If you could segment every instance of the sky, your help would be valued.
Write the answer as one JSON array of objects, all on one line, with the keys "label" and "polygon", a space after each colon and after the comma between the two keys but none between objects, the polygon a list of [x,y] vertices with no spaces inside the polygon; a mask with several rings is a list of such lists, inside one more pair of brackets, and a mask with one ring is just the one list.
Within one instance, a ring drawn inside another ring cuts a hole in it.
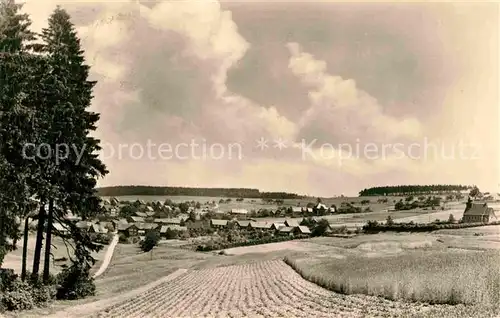
[{"label": "sky", "polygon": [[362,189],[374,186],[406,184],[475,184],[485,191],[500,192],[500,116],[498,98],[498,5],[493,3],[362,3],[278,1],[87,1],[28,0],[23,9],[32,19],[32,29],[37,32],[47,26],[47,18],[58,4],[69,12],[80,38],[87,62],[91,67],[91,79],[97,81],[91,110],[101,113],[97,135],[101,139],[103,150],[100,156],[111,172],[98,182],[100,186],[136,184],[205,187],[234,187],[257,188],[263,191],[283,191],[316,196],[356,195]]}]

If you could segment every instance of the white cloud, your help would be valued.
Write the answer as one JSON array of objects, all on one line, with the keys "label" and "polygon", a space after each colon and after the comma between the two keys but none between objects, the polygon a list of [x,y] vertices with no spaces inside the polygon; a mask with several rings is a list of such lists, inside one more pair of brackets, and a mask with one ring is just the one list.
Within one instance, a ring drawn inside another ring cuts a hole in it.
[{"label": "white cloud", "polygon": [[407,137],[414,138],[420,136],[421,130],[419,122],[414,118],[408,118],[400,119],[383,114],[383,108],[378,104],[377,100],[357,87],[355,81],[351,79],[344,79],[339,76],[327,74],[327,67],[326,62],[316,59],[313,55],[303,51],[298,43],[288,43],[287,46],[291,54],[289,65],[290,70],[310,89],[309,94],[311,105],[301,122],[301,127],[317,126],[323,124],[325,128],[337,129],[337,133],[342,127],[346,127],[344,134],[357,138],[368,136],[372,139],[388,141],[400,137]]}]

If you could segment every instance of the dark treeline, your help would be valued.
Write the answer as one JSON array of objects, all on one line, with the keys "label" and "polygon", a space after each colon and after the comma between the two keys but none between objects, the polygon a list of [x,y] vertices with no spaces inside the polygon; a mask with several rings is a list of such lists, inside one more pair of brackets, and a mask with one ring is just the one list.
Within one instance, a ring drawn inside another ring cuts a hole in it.
[{"label": "dark treeline", "polygon": [[97,188],[99,196],[108,196],[112,197],[127,196],[139,196],[143,195],[158,196],[195,196],[218,197],[247,198],[288,199],[299,198],[298,194],[293,194],[281,192],[261,192],[257,189],[239,188],[202,188],[180,187],[152,186],[114,186],[110,187]]},{"label": "dark treeline", "polygon": [[405,195],[426,194],[430,194],[447,193],[451,192],[467,190],[472,188],[472,186],[460,185],[400,185],[398,186],[392,186],[374,187],[363,190],[359,192],[359,196],[372,196],[395,195]]}]

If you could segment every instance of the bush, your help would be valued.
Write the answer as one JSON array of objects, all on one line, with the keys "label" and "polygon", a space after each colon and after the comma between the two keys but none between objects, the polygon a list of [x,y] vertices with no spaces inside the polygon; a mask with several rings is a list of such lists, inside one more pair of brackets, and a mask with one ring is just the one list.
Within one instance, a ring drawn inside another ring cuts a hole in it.
[{"label": "bush", "polygon": [[[51,276],[47,285],[42,284],[35,281],[27,280],[23,282],[11,269],[2,269],[0,272],[2,283],[2,291],[0,294],[0,311],[25,310],[31,309],[37,306],[43,306],[55,298],[57,286],[55,284],[54,277]],[[26,277],[30,277],[29,272]]]},{"label": "bush", "polygon": [[85,298],[86,297],[95,295],[96,288],[92,277],[90,276],[89,269],[77,263],[73,263],[70,267],[66,268],[60,273],[58,274],[57,279],[58,286],[56,294],[57,299],[73,300]]}]

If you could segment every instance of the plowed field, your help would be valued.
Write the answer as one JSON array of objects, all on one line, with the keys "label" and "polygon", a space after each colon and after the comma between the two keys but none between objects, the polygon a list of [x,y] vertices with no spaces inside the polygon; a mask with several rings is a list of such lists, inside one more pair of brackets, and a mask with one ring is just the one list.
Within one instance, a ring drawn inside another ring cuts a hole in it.
[{"label": "plowed field", "polygon": [[214,268],[192,271],[159,285],[136,297],[111,306],[91,317],[242,317],[377,317],[410,316],[423,314],[429,307],[386,300],[381,298],[359,295],[342,295],[327,290],[305,280],[281,260],[273,260],[249,264]]}]

